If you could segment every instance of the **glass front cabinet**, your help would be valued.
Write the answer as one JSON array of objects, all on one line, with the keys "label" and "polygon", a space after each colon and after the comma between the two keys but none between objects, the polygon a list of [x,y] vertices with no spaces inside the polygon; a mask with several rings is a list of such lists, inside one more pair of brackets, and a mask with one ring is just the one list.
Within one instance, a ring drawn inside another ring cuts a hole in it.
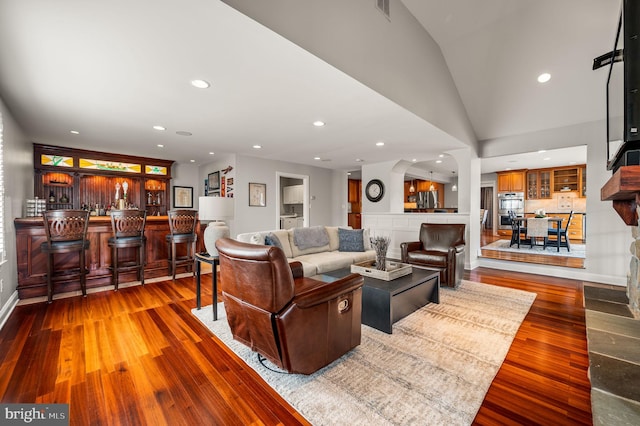
[{"label": "glass front cabinet", "polygon": [[107,215],[112,208],[135,208],[146,209],[148,215],[166,216],[168,208],[172,161],[114,154],[36,144],[34,144],[34,196],[46,200],[46,209],[89,209],[92,215]]},{"label": "glass front cabinet", "polygon": [[527,172],[527,199],[546,199],[551,198],[551,170],[541,170],[532,170]]}]

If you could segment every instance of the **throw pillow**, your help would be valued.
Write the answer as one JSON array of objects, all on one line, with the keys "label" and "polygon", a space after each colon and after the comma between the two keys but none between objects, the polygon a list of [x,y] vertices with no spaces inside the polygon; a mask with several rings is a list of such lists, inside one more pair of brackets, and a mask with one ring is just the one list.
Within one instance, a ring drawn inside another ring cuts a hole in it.
[{"label": "throw pillow", "polygon": [[280,240],[275,234],[271,233],[270,233],[265,236],[265,245],[278,247],[279,248],[283,250],[283,248],[282,244]]},{"label": "throw pillow", "polygon": [[250,239],[250,243],[252,244],[263,245],[265,244],[265,240],[263,239],[259,233],[255,233],[257,234],[252,235]]},{"label": "throw pillow", "polygon": [[362,229],[350,230],[340,228],[338,229],[339,245],[339,251],[344,252],[364,252],[363,231]]}]

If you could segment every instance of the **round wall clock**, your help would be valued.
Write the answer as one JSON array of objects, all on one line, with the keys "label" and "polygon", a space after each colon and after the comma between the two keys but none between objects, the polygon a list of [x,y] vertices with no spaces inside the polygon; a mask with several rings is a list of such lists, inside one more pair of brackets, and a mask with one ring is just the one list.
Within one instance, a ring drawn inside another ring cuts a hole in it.
[{"label": "round wall clock", "polygon": [[384,194],[384,185],[382,181],[378,179],[371,179],[367,184],[365,188],[365,194],[368,200],[372,202],[378,202],[383,198]]}]

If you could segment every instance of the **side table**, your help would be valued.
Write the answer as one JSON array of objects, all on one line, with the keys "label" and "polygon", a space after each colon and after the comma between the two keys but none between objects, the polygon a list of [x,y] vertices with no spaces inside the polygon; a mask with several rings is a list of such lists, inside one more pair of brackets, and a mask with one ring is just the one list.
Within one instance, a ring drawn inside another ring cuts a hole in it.
[{"label": "side table", "polygon": [[213,321],[217,320],[217,267],[219,264],[219,256],[212,256],[205,252],[195,254],[196,264],[196,295],[197,309],[201,310],[201,263],[212,264],[212,283]]}]

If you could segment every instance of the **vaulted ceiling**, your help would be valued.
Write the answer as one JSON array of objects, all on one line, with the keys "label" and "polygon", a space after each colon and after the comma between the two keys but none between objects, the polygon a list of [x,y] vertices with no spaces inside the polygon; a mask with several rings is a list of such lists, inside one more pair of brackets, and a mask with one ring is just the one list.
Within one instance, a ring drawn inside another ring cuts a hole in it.
[{"label": "vaulted ceiling", "polygon": [[[396,158],[410,159],[428,154],[417,152],[425,136],[435,140],[429,155],[464,145],[408,111],[221,2],[213,0],[158,0],[93,2],[73,0],[0,0],[0,96],[30,139],[35,142],[171,159],[198,164],[214,161],[215,155],[228,152],[346,170],[359,167],[358,158],[370,163]],[[604,119],[604,72],[591,71],[591,59],[611,49],[619,7],[618,1],[600,0],[483,0],[401,0],[440,46],[478,139],[485,140]],[[195,89],[188,83],[197,77],[211,81],[210,89]],[[551,80],[543,85],[535,80],[541,72],[551,73]],[[327,122],[325,127],[313,127],[315,119]],[[154,124],[166,127],[164,131],[153,130]],[[373,146],[383,140],[385,147]]]}]

